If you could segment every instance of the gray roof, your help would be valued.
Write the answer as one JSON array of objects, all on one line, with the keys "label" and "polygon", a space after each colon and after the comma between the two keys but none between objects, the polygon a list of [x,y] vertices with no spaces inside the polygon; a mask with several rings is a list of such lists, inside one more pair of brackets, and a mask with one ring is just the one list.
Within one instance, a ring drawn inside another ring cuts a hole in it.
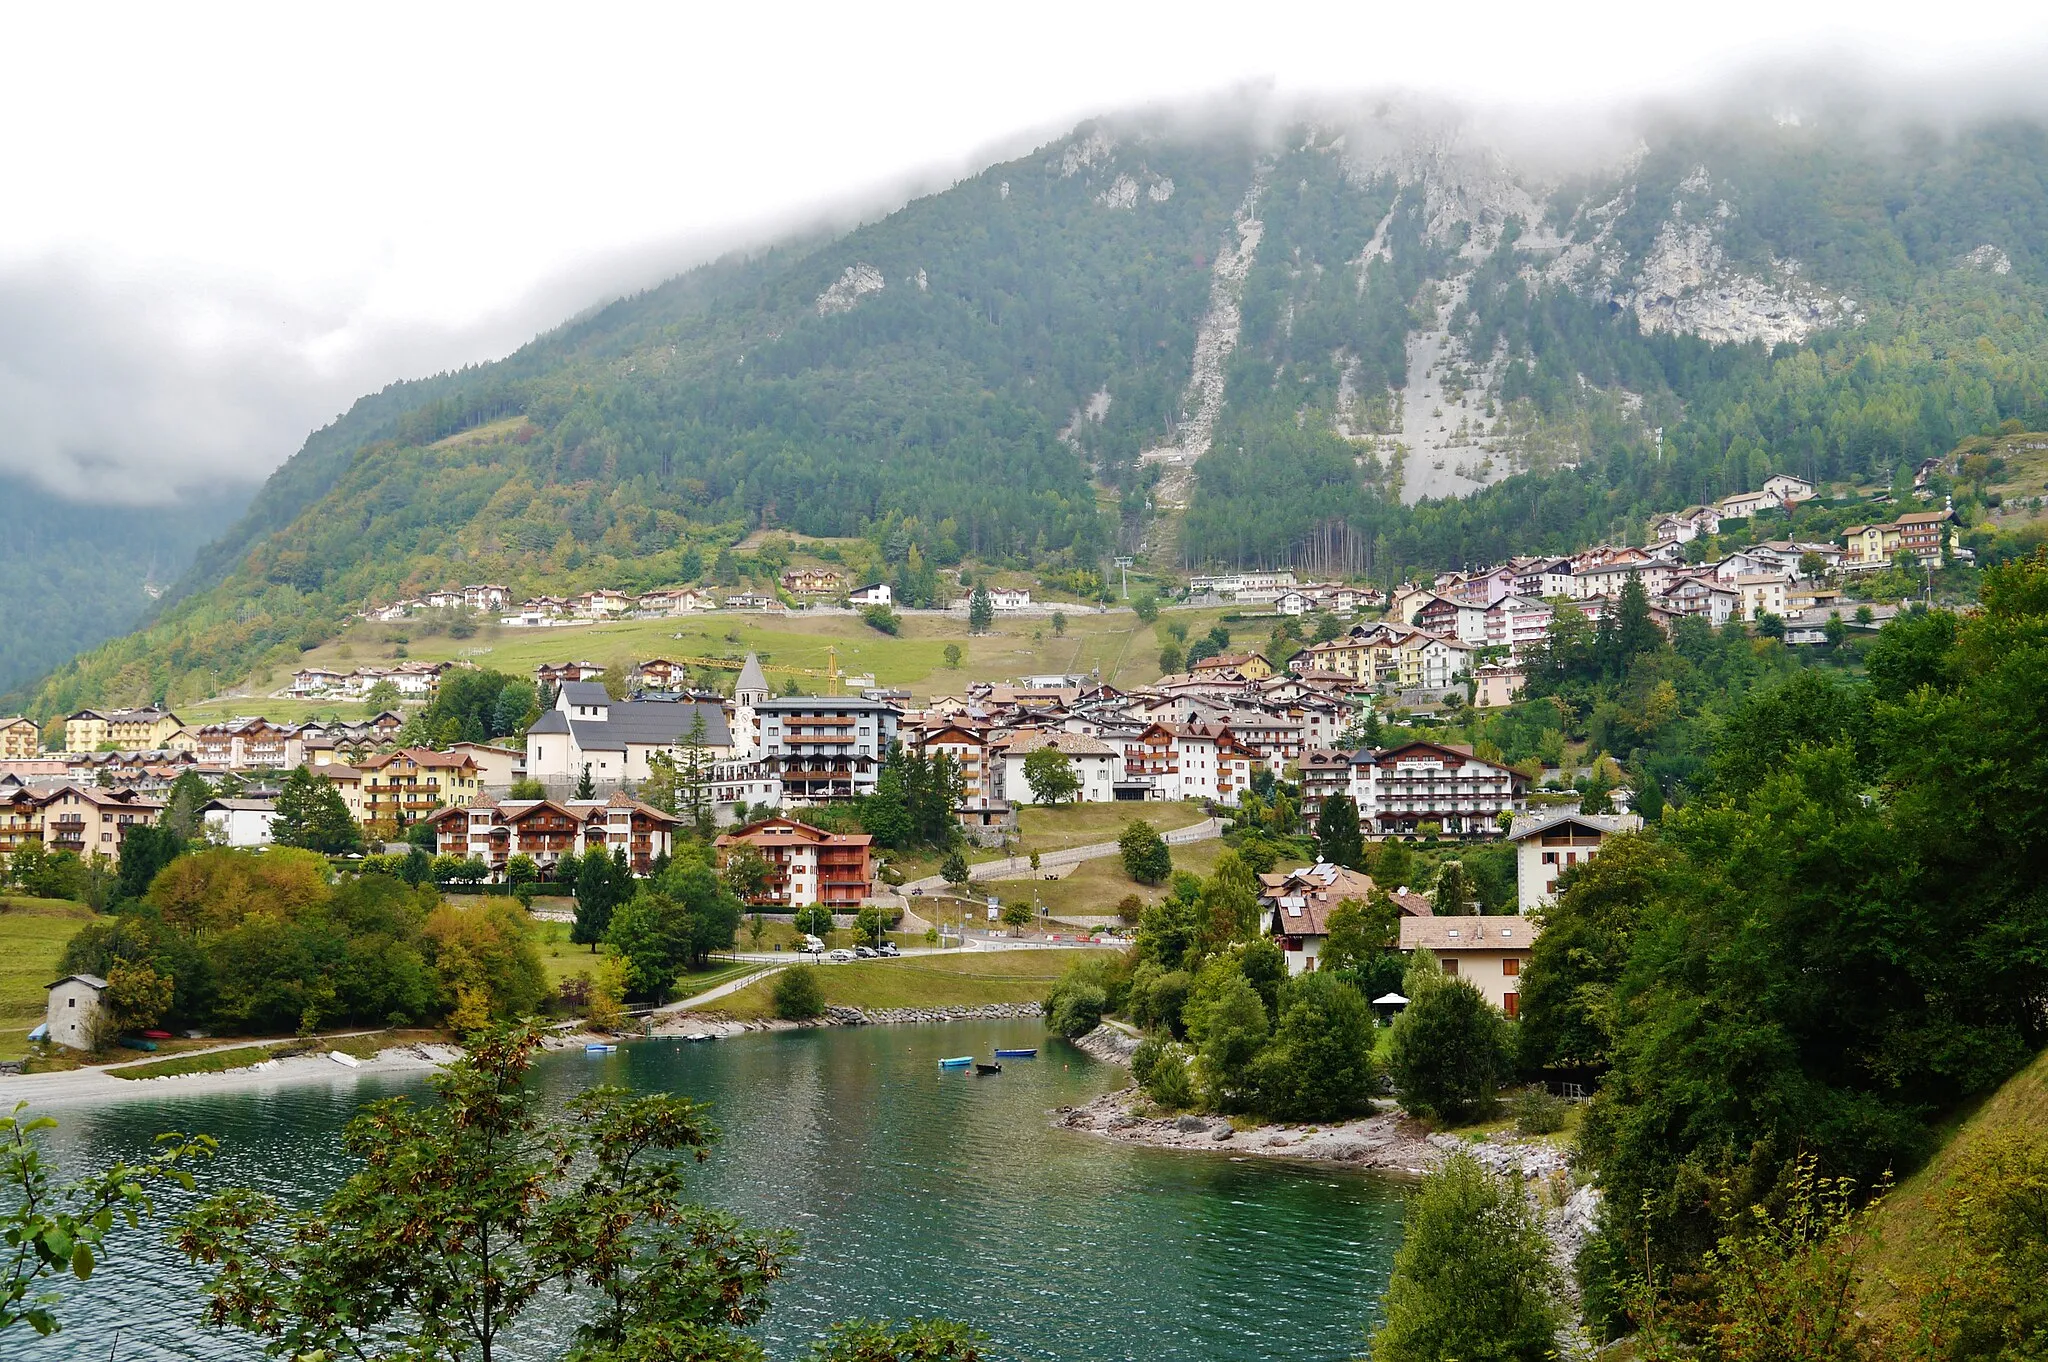
[{"label": "gray roof", "polygon": [[763,692],[770,691],[757,655],[750,651],[746,657],[735,686],[735,693],[746,691]]},{"label": "gray roof", "polygon": [[1642,817],[1633,814],[1593,815],[1580,813],[1576,807],[1567,806],[1517,815],[1512,822],[1507,840],[1516,841],[1566,823],[1576,823],[1607,833],[1637,831],[1643,827]]},{"label": "gray roof", "polygon": [[681,741],[690,729],[697,714],[704,715],[706,745],[716,747],[730,746],[731,738],[723,707],[715,701],[636,701],[616,702],[607,700],[607,720],[576,719],[558,708],[541,716],[529,730],[529,734],[571,734],[579,750],[625,750],[629,744],[666,746]]},{"label": "gray roof", "polygon": [[216,810],[235,811],[276,812],[276,798],[216,798],[202,806],[201,812]]},{"label": "gray roof", "polygon": [[587,681],[565,681],[560,686],[559,699],[572,705],[603,706],[614,704],[602,683]]},{"label": "gray roof", "polygon": [[795,713],[842,710],[849,711],[894,712],[896,707],[888,702],[848,696],[830,697],[795,696],[791,697],[774,697],[755,708],[764,712]]},{"label": "gray roof", "polygon": [[66,976],[47,985],[45,989],[51,989],[74,980],[84,983],[97,990],[104,990],[107,986],[106,980],[94,975],[80,973]]}]

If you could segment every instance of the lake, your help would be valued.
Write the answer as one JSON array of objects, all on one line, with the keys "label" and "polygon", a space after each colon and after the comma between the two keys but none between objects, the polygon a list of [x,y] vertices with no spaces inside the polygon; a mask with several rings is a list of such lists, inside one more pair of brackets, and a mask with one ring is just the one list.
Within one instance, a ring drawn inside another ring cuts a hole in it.
[{"label": "lake", "polygon": [[[833,1319],[948,1314],[987,1331],[997,1358],[1095,1360],[1343,1359],[1359,1356],[1397,1245],[1405,1188],[1373,1174],[1129,1147],[1049,1126],[1047,1111],[1121,1087],[1125,1074],[1047,1036],[1037,1021],[760,1032],[696,1046],[669,1040],[627,1042],[615,1055],[552,1054],[539,1065],[537,1081],[554,1101],[601,1081],[708,1100],[724,1137],[693,1177],[698,1199],[801,1235],[801,1253],[758,1332],[773,1358],[795,1358]],[[349,1174],[338,1131],[363,1100],[424,1089],[419,1079],[338,1074],[335,1080],[180,1099],[168,1082],[162,1099],[52,1110],[62,1123],[51,1144],[66,1167],[141,1155],[159,1129],[203,1130],[221,1139],[221,1156],[200,1172],[203,1189],[245,1183],[303,1204],[324,1195]],[[146,1359],[242,1358],[261,1354],[241,1336],[212,1334],[197,1324],[202,1276],[154,1238],[126,1240],[92,1282],[66,1287],[65,1332],[45,1343],[18,1334],[7,1343],[35,1357]],[[568,1335],[557,1305],[546,1299],[522,1323],[519,1357],[551,1357]],[[1040,1046],[1041,1057],[988,1077],[936,1068],[941,1055],[988,1055],[997,1046]]]}]

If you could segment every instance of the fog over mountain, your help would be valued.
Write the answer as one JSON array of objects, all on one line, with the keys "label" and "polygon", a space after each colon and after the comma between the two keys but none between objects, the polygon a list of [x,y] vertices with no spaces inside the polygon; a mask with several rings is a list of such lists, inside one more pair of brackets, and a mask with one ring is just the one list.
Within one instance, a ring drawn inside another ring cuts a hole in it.
[{"label": "fog over mountain", "polygon": [[[0,688],[141,620],[182,573],[173,598],[211,587],[261,535],[282,532],[339,478],[358,443],[437,395],[476,389],[458,371],[512,354],[531,337],[722,255],[727,277],[801,260],[858,224],[1057,143],[1087,114],[1109,148],[1076,168],[1112,208],[1159,189],[1141,145],[1235,149],[1207,186],[1241,223],[1172,225],[1203,264],[1154,297],[1155,352],[1126,382],[1084,392],[1057,426],[1090,477],[1157,466],[1169,519],[1199,500],[1189,465],[1245,404],[1225,405],[1238,335],[1291,331],[1308,295],[1279,296],[1265,209],[1274,169],[1309,143],[1357,221],[1320,226],[1285,249],[1315,254],[1361,233],[1353,268],[1360,300],[1375,258],[1419,321],[1350,320],[1404,350],[1379,366],[1356,344],[1331,369],[1331,430],[1374,454],[1384,489],[1411,502],[1577,461],[1584,441],[1526,424],[1474,459],[1476,425],[1515,388],[1508,348],[1473,356],[1468,294],[1504,234],[1524,278],[1629,314],[1642,334],[1792,344],[1868,315],[1844,278],[1828,279],[1724,177],[1673,175],[1657,214],[1631,200],[1626,231],[1602,230],[1589,187],[1618,191],[1670,129],[1819,126],[1881,146],[2040,113],[2027,59],[2039,35],[1958,20],[1928,34],[1918,18],[1827,10],[1746,29],[1738,7],[1698,33],[1631,20],[1595,53],[1556,26],[1491,12],[1453,60],[1418,61],[1442,36],[1413,18],[1321,13],[1217,43],[1210,13],[1168,25],[1094,14],[1069,31],[901,26],[768,36],[731,18],[706,28],[655,15],[552,35],[471,33],[435,18],[402,53],[365,31],[323,32],[319,58],[264,64],[260,45],[198,51],[195,36],[143,25],[115,37],[91,74],[54,62],[0,92],[0,110],[35,132],[0,152],[23,209],[0,226],[0,483],[26,481],[83,511],[46,522],[0,648]],[[160,532],[141,561],[100,551],[137,507]],[[187,572],[192,555],[276,471],[250,519]],[[2024,275],[2034,245],[2022,212],[2010,241],[1977,241]],[[679,83],[664,52],[745,53]],[[74,586],[59,629],[44,572],[61,559]],[[1180,552],[1135,521],[1114,532],[1128,550]],[[1392,233],[1415,211],[1419,234],[1400,271]],[[552,81],[553,99],[507,99],[522,78]],[[166,46],[192,55],[173,81],[157,58]],[[602,76],[566,69],[602,50]]]}]

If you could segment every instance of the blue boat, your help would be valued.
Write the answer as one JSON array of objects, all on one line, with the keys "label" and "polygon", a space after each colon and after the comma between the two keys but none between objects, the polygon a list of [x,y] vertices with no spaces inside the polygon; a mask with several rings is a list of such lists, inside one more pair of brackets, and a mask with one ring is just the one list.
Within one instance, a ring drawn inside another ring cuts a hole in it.
[{"label": "blue boat", "polygon": [[940,1068],[965,1068],[974,1062],[972,1055],[949,1058],[943,1058],[938,1061]]},{"label": "blue boat", "polygon": [[995,1057],[999,1059],[1012,1058],[1022,1059],[1035,1058],[1038,1052],[1036,1048],[999,1048],[995,1050]]},{"label": "blue boat", "polygon": [[617,1044],[591,1042],[586,1044],[586,1053],[598,1054],[617,1052]]}]

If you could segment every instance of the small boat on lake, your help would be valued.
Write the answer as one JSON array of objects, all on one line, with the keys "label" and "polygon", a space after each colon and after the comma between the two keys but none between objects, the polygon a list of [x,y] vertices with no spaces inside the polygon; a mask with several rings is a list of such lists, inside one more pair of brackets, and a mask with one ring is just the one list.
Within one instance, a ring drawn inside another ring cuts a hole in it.
[{"label": "small boat on lake", "polygon": [[996,1074],[1002,1071],[1001,1063],[984,1063],[976,1062],[975,1067],[977,1074],[981,1075]]},{"label": "small boat on lake", "polygon": [[999,1048],[994,1051],[996,1059],[1016,1058],[1021,1059],[1035,1058],[1038,1052],[1036,1048]]},{"label": "small boat on lake", "polygon": [[943,1058],[938,1061],[940,1068],[965,1068],[974,1062],[971,1055],[948,1058]]},{"label": "small boat on lake", "polygon": [[685,1038],[688,1043],[703,1043],[717,1040],[716,1034],[705,1032],[689,1033]]},{"label": "small boat on lake", "polygon": [[618,1048],[616,1044],[608,1043],[591,1042],[586,1044],[586,1053],[596,1054],[614,1053]]}]

